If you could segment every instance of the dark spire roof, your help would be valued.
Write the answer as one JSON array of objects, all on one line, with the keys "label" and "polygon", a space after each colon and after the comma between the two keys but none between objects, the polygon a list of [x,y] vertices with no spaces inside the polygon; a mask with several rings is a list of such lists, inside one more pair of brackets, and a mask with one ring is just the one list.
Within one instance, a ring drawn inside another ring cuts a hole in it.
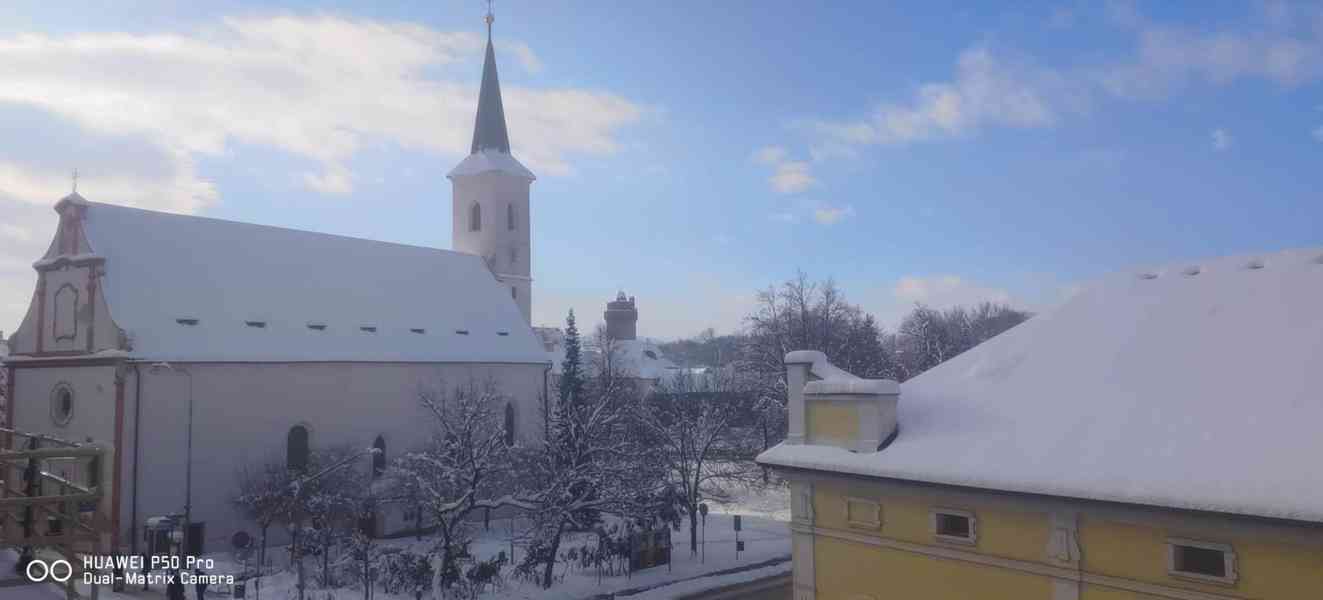
[{"label": "dark spire roof", "polygon": [[510,144],[503,109],[493,45],[491,40],[489,23],[489,36],[487,46],[475,123],[471,152],[475,154],[485,150],[497,150],[504,153],[510,153]]}]

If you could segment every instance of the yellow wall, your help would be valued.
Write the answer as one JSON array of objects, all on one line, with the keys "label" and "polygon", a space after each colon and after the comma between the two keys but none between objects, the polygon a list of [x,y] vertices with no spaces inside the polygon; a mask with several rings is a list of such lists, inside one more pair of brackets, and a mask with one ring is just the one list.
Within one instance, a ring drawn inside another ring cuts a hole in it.
[{"label": "yellow wall", "polygon": [[[1083,567],[1087,572],[1212,593],[1257,598],[1296,598],[1323,597],[1323,548],[1276,542],[1245,532],[1232,532],[1208,535],[1144,524],[1124,523],[1085,515],[1080,519],[1080,540],[1085,549]],[[1239,578],[1235,586],[1191,582],[1168,576],[1166,539],[1170,536],[1197,539],[1231,545],[1236,555]],[[1323,531],[1316,535],[1323,540]]]},{"label": "yellow wall", "polygon": [[[1223,519],[1135,509],[1105,511],[1092,504],[1063,500],[1023,499],[1001,494],[859,479],[813,479],[815,582],[818,600],[857,600],[855,596],[936,600],[964,598],[1053,599],[1054,577],[1028,572],[1024,568],[1071,568],[1047,558],[1051,511],[1077,511],[1082,572],[1176,592],[1187,589],[1221,597],[1288,600],[1323,597],[1323,528],[1292,528],[1228,517]],[[1236,553],[1238,580],[1234,585],[1191,582],[1167,574],[1167,537],[1177,537],[1230,544]],[[929,515],[934,507],[972,511],[977,521],[977,542],[974,546],[935,540]],[[873,500],[881,504],[881,527],[870,529],[850,525],[845,517],[845,497]],[[1078,597],[1084,600],[1139,600],[1165,597],[1085,581]],[[968,558],[1019,561],[1014,566],[981,564]]]},{"label": "yellow wall", "polygon": [[850,440],[858,437],[858,420],[857,409],[850,404],[820,401],[811,403],[806,408],[807,434],[809,440],[835,440],[839,441]]},{"label": "yellow wall", "polygon": [[882,505],[882,536],[891,539],[923,544],[966,549],[971,546],[935,541],[931,526],[931,510],[935,507],[966,510],[975,513],[978,532],[976,549],[984,554],[1022,560],[1042,560],[1049,533],[1048,520],[1042,513],[1024,512],[997,508],[973,506],[930,494],[897,494],[863,482],[840,482],[815,484],[814,492],[816,517],[818,526],[867,533],[859,528],[849,526],[844,517],[844,496],[879,500]]},{"label": "yellow wall", "polygon": [[1050,599],[1051,583],[1045,578],[968,563],[943,560],[922,555],[833,539],[819,537],[814,543],[816,571],[817,600],[857,600],[861,594],[877,600],[1004,599]]}]

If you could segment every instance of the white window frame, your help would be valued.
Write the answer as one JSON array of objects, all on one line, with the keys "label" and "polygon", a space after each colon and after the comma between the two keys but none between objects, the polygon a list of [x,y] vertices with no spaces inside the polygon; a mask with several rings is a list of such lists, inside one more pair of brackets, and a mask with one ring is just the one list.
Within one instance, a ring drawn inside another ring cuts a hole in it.
[{"label": "white window frame", "polygon": [[[930,513],[930,529],[935,539],[939,541],[969,545],[976,545],[978,537],[977,519],[973,511],[942,507],[934,507]],[[961,517],[967,519],[969,524],[969,537],[964,537],[941,534],[938,527],[939,515],[947,515]]]},{"label": "white window frame", "polygon": [[[1233,547],[1229,544],[1174,537],[1168,537],[1167,542],[1167,566],[1169,576],[1176,578],[1211,583],[1227,585],[1234,585],[1238,579],[1237,562],[1237,557]],[[1176,546],[1184,546],[1219,551],[1223,553],[1224,567],[1225,576],[1221,577],[1198,573],[1177,570],[1176,559]]]},{"label": "white window frame", "polygon": [[[872,530],[876,531],[881,528],[882,522],[881,504],[877,500],[848,496],[844,500],[844,514],[847,524],[852,528]],[[853,511],[852,507],[859,507]]]}]

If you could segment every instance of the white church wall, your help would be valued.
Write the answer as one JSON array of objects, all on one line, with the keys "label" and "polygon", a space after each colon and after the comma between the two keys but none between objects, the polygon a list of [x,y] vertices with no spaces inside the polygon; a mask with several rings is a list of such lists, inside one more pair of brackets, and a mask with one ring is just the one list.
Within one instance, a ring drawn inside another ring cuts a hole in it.
[{"label": "white church wall", "polygon": [[[228,503],[235,490],[239,466],[264,460],[284,461],[288,430],[299,423],[309,428],[312,448],[346,445],[367,449],[379,434],[385,438],[388,461],[423,443],[432,430],[432,417],[417,404],[420,386],[454,386],[491,379],[516,403],[516,433],[521,442],[533,442],[540,437],[540,395],[545,371],[542,365],[309,363],[305,364],[175,364],[173,372],[143,370],[141,456],[138,508],[139,518],[182,511],[184,497],[188,378],[183,372],[191,373],[194,409],[193,456],[193,519],[206,522],[206,551],[223,550],[233,532],[241,528],[257,535],[256,527],[240,518]],[[403,527],[397,514],[386,522],[387,531]],[[365,457],[360,468],[365,478],[370,477],[370,461]]]},{"label": "white church wall", "polygon": [[[18,368],[15,372],[15,429],[27,432],[40,433],[76,442],[83,442],[90,439],[109,448],[112,444],[115,412],[115,368],[111,366],[71,367]],[[72,411],[66,423],[59,423],[53,411],[52,401],[57,387],[67,386],[73,397]]]},{"label": "white church wall", "polygon": [[[25,432],[43,434],[78,443],[91,442],[108,450],[101,468],[100,479],[104,496],[103,505],[108,511],[113,493],[114,435],[116,396],[115,367],[110,365],[92,366],[38,367],[17,368],[14,372],[14,428]],[[56,405],[60,390],[69,390],[72,399],[71,410],[65,415]],[[67,472],[55,465],[49,463],[46,468],[55,468],[72,481],[87,483],[85,472]]]}]

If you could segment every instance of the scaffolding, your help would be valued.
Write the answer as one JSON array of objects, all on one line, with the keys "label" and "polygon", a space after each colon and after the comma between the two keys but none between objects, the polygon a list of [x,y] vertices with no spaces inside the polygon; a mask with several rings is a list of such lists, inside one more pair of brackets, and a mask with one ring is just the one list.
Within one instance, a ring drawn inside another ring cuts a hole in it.
[{"label": "scaffolding", "polygon": [[[16,547],[20,555],[20,568],[38,557],[39,553],[52,553],[70,564],[71,576],[63,584],[68,600],[78,598],[74,583],[83,579],[83,557],[108,555],[112,528],[103,504],[105,449],[92,444],[81,444],[42,434],[28,433],[0,427],[0,438],[6,442],[0,449],[0,548]],[[98,595],[98,586],[92,585],[90,594],[95,599]],[[0,574],[1,581],[10,574]]]}]

